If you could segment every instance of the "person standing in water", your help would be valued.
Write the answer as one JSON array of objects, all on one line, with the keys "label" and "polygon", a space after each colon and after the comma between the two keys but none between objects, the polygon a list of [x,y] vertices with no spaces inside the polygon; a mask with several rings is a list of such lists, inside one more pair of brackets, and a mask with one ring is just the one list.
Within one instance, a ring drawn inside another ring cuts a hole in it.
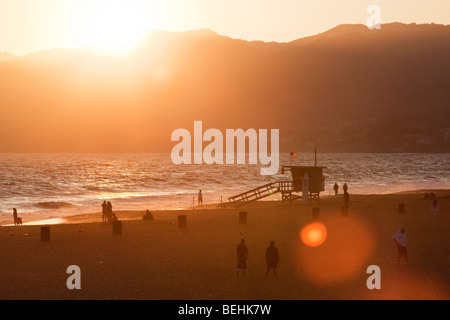
[{"label": "person standing in water", "polygon": [[409,263],[408,258],[406,240],[406,228],[402,227],[401,230],[394,234],[393,239],[398,249],[398,259],[397,263],[401,263],[400,262],[401,259],[404,255],[406,263]]},{"label": "person standing in water", "polygon": [[244,239],[243,238],[240,243],[237,247],[236,254],[237,252],[237,263],[236,276],[238,277],[241,271],[244,278],[247,267],[248,254],[248,250]]}]

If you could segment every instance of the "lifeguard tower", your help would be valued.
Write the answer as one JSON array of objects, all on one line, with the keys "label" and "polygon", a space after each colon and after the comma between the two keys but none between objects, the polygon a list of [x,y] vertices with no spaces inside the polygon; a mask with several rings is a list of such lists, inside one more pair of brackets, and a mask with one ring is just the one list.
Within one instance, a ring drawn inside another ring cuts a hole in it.
[{"label": "lifeguard tower", "polygon": [[[287,190],[280,190],[282,197],[283,201],[289,200],[290,201],[306,197],[311,200],[313,199],[320,200],[320,192],[325,191],[325,179],[323,174],[323,170],[326,167],[308,166],[282,166],[282,173],[291,172],[292,178],[292,183],[291,187]],[[302,193],[302,196],[297,195],[296,193]]]},{"label": "lifeguard tower", "polygon": [[316,156],[315,166],[282,166],[282,174],[290,172],[293,180],[287,180],[270,183],[229,198],[229,202],[230,204],[239,206],[271,196],[280,192],[282,196],[282,201],[289,201],[290,203],[295,200],[302,199],[303,201],[310,200],[320,200],[320,192],[325,191],[325,179],[322,171],[327,168],[317,166],[317,158]]}]

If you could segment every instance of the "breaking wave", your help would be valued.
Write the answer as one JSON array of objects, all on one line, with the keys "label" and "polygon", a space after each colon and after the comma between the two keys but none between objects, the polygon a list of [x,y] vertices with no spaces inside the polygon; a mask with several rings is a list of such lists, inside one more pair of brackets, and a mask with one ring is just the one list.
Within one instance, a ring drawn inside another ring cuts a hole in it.
[{"label": "breaking wave", "polygon": [[75,207],[75,205],[71,203],[67,202],[39,202],[41,203],[36,203],[34,206],[41,209],[49,209],[53,210],[57,209],[70,208]]}]

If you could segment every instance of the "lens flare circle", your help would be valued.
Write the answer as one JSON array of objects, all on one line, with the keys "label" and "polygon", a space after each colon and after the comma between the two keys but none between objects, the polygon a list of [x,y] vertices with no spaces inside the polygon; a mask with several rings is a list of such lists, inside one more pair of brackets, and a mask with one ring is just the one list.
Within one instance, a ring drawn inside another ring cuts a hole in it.
[{"label": "lens flare circle", "polygon": [[300,237],[304,244],[311,247],[316,247],[320,246],[326,241],[327,237],[327,229],[324,224],[320,223],[312,223],[307,225],[302,229],[300,233]]}]

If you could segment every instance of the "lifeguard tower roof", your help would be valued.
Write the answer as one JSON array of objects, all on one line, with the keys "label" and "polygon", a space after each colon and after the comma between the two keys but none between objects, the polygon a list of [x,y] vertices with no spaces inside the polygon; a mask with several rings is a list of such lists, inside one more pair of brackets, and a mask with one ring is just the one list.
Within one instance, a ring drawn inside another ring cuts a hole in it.
[{"label": "lifeguard tower roof", "polygon": [[320,192],[325,190],[325,180],[323,175],[323,171],[327,167],[313,166],[282,166],[282,173],[287,172],[291,172],[292,175],[293,189],[294,192],[303,192],[304,180],[307,177],[309,181],[309,186],[308,188],[310,193],[318,196]]}]

